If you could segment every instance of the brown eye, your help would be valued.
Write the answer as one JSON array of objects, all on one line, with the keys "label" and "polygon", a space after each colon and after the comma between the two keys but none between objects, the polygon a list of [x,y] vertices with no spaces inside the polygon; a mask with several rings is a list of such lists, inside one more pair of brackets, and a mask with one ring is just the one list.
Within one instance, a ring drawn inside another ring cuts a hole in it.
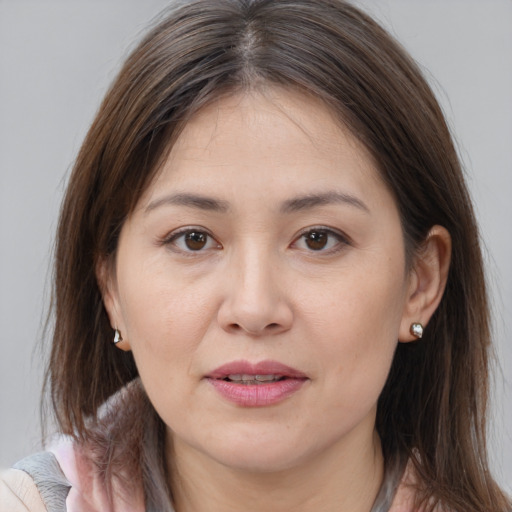
[{"label": "brown eye", "polygon": [[307,247],[312,250],[317,251],[324,249],[327,245],[329,238],[328,232],[323,231],[310,231],[304,235],[304,240]]},{"label": "brown eye", "polygon": [[193,232],[186,233],[184,239],[185,244],[188,249],[192,251],[197,251],[203,249],[207,245],[208,239],[208,235],[202,232],[192,231]]},{"label": "brown eye", "polygon": [[293,243],[294,248],[303,250],[329,254],[336,252],[346,246],[350,244],[349,240],[343,234],[328,228],[312,228],[302,233]]},{"label": "brown eye", "polygon": [[185,229],[172,234],[165,242],[169,247],[185,253],[198,252],[202,252],[214,249],[221,249],[220,245],[208,232],[197,229],[191,228],[189,229]]}]

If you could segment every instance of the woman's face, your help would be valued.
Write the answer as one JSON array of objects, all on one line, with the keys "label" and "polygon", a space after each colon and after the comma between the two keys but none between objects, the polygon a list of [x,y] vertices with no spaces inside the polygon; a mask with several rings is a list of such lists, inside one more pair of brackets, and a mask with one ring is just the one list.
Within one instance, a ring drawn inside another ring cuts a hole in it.
[{"label": "woman's face", "polygon": [[326,453],[368,450],[372,443],[377,400],[385,382],[405,315],[410,285],[405,259],[401,227],[396,204],[366,151],[345,128],[340,127],[323,104],[294,92],[268,88],[264,93],[248,93],[221,100],[203,109],[190,121],[173,148],[161,174],[149,188],[122,229],[115,267],[105,300],[113,324],[122,331],[124,349],[131,348],[148,397],[167,426],[176,450],[234,468],[270,471],[293,467]]}]

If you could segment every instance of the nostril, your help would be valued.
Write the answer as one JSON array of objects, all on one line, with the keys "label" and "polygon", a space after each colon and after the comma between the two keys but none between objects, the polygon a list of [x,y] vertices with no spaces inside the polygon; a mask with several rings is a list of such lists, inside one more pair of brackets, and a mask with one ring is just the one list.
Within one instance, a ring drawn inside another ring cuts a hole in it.
[{"label": "nostril", "polygon": [[237,332],[244,331],[250,334],[259,335],[270,332],[277,331],[281,328],[279,323],[271,323],[267,325],[260,329],[253,326],[243,326],[235,322],[228,324],[227,329],[232,332]]}]

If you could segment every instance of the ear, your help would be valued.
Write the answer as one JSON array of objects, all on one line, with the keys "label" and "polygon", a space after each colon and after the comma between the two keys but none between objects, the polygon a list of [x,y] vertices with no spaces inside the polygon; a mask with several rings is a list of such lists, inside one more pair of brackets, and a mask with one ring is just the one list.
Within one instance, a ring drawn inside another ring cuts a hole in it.
[{"label": "ear", "polygon": [[[102,257],[96,265],[96,277],[106,311],[113,330],[118,329],[123,339],[115,345],[123,351],[131,350],[129,342],[123,335],[126,331],[124,321],[120,312],[120,308],[115,271],[115,264],[109,257]],[[114,331],[111,338],[114,339]]]},{"label": "ear", "polygon": [[409,342],[418,339],[410,332],[411,324],[420,322],[425,328],[440,302],[446,286],[451,258],[451,237],[449,233],[444,227],[436,225],[429,232],[425,240],[414,257],[413,263],[410,274],[407,296],[399,332],[399,342]]}]

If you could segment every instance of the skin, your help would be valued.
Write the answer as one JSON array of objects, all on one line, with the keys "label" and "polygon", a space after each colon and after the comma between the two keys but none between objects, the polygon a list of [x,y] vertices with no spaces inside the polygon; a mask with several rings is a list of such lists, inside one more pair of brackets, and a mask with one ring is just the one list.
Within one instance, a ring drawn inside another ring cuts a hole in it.
[{"label": "skin", "polygon": [[[423,249],[410,266],[406,263],[401,225],[394,198],[381,179],[372,158],[347,130],[338,123],[322,103],[296,92],[270,88],[221,99],[200,111],[186,126],[161,171],[122,228],[114,269],[105,263],[98,272],[112,326],[121,330],[124,341],[117,346],[132,351],[148,396],[168,428],[170,484],[178,511],[369,511],[384,477],[380,442],[375,430],[376,403],[387,376],[397,343],[414,340],[408,329],[413,321],[427,324],[441,297],[449,264],[450,242],[448,233],[439,226],[434,227]],[[303,372],[308,378],[297,392],[278,403],[263,407],[244,407],[228,402],[204,377],[221,365],[235,360],[275,360]],[[199,246],[186,241],[183,228],[203,233]],[[312,244],[313,232],[322,232],[326,246]],[[315,194],[324,196],[322,201],[296,201]],[[191,194],[211,201],[190,201]]]}]

